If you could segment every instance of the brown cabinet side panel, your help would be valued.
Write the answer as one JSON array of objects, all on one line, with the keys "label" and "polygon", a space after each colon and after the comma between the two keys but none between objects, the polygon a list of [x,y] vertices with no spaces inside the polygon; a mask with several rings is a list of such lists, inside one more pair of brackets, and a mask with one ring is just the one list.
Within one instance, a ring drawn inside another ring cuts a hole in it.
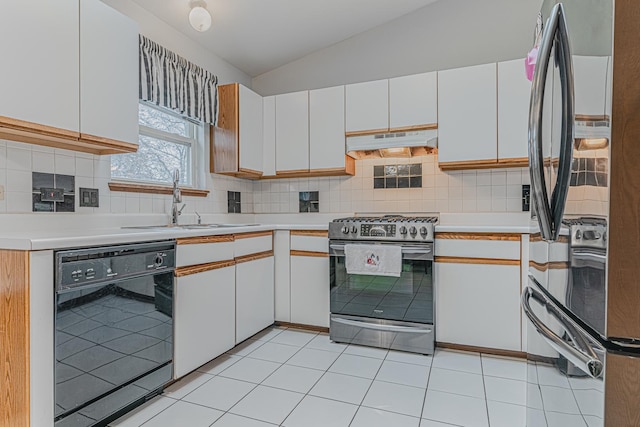
[{"label": "brown cabinet side panel", "polygon": [[28,427],[30,423],[29,396],[29,264],[28,252],[0,250],[0,427]]},{"label": "brown cabinet side panel", "polygon": [[615,24],[613,66],[613,91],[611,143],[610,196],[609,264],[608,269],[608,304],[607,335],[611,337],[640,337],[640,263],[637,258],[640,251],[640,81],[640,34],[638,24],[640,20],[640,2],[636,0],[616,0],[615,5]]},{"label": "brown cabinet side panel", "polygon": [[634,357],[630,357],[614,354],[608,354],[606,361],[605,394],[605,426],[617,427],[640,426],[640,358]]},{"label": "brown cabinet side panel", "polygon": [[239,131],[239,87],[237,83],[224,85],[218,87],[218,95],[219,105],[217,126],[211,128],[210,172],[214,173],[223,173],[238,172],[238,165],[239,155],[238,151]]}]

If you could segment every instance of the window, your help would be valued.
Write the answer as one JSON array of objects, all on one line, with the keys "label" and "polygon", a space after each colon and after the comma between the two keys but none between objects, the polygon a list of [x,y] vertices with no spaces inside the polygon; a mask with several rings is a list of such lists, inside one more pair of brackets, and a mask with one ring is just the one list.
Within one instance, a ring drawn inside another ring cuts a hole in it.
[{"label": "window", "polygon": [[199,146],[203,138],[203,126],[181,116],[169,110],[142,102],[139,105],[139,147],[136,153],[113,155],[111,159],[111,179],[126,180],[159,184],[171,184],[173,180],[173,171],[178,168],[181,172],[180,179],[181,186],[196,186],[196,159]]}]

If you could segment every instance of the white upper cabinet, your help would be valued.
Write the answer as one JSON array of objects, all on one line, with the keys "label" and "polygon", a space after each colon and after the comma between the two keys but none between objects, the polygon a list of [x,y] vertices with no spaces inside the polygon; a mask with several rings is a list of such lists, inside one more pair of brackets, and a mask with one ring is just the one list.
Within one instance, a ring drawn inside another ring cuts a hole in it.
[{"label": "white upper cabinet", "polygon": [[261,96],[242,85],[239,85],[239,168],[254,171],[262,171],[263,163],[263,101]]},{"label": "white upper cabinet", "polygon": [[280,95],[275,96],[276,112],[276,171],[281,172],[302,171],[307,172],[309,168],[309,118],[308,91],[297,92]]},{"label": "white upper cabinet", "polygon": [[309,91],[309,168],[313,170],[324,169],[345,168],[345,91],[344,86],[334,87]]},{"label": "white upper cabinet", "polygon": [[498,63],[498,160],[515,159],[528,157],[528,124],[531,82],[526,78],[523,58],[516,60]]},{"label": "white upper cabinet", "polygon": [[376,130],[382,130],[386,131],[389,127],[389,80],[378,80],[375,81],[346,85],[346,132],[352,132]]},{"label": "white upper cabinet", "polygon": [[81,0],[80,5],[80,133],[137,144],[138,140],[139,57],[138,50],[138,27],[135,22],[98,0]]},{"label": "white upper cabinet", "polygon": [[33,1],[3,1],[0,17],[0,39],[2,43],[2,77],[0,81],[0,116],[27,121],[77,132],[79,128],[79,53],[78,48],[79,26],[79,0],[35,0]]},{"label": "white upper cabinet", "polygon": [[276,170],[276,132],[275,128],[276,124],[275,96],[263,97],[263,176],[275,176]]},{"label": "white upper cabinet", "polygon": [[425,73],[389,79],[389,125],[390,129],[433,124],[438,123],[437,86],[437,72]]},{"label": "white upper cabinet", "polygon": [[439,162],[495,161],[497,156],[497,102],[496,63],[487,64],[438,72],[438,142]]},{"label": "white upper cabinet", "polygon": [[606,98],[610,57],[582,56],[573,56],[575,99],[575,115],[581,115],[598,116],[606,114],[607,102]]}]

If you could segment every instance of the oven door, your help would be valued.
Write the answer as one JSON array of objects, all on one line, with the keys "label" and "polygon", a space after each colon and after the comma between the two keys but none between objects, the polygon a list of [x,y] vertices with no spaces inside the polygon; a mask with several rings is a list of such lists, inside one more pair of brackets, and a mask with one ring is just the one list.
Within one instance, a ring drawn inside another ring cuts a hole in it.
[{"label": "oven door", "polygon": [[[330,284],[331,338],[335,341],[355,343],[432,354],[434,337],[433,258],[433,244],[400,244],[402,248],[402,269],[400,277],[393,277],[370,275],[347,274],[345,262],[344,241],[331,241],[330,246]],[[398,243],[358,242],[365,244],[398,245]]]}]

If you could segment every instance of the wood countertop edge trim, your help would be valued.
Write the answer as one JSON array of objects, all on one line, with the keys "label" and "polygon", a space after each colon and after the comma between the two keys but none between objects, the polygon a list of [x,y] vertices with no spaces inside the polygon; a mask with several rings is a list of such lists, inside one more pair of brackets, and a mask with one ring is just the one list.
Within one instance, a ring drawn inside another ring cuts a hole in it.
[{"label": "wood countertop edge trim", "polygon": [[294,256],[315,257],[329,257],[329,253],[312,251],[292,250],[290,250],[290,256]]},{"label": "wood countertop edge trim", "polygon": [[521,233],[503,233],[481,232],[435,232],[435,239],[460,240],[484,240],[507,241],[521,241]]},{"label": "wood countertop edge trim", "polygon": [[237,240],[249,238],[264,237],[269,236],[273,236],[273,231],[271,230],[265,230],[267,231],[262,231],[250,232],[234,234],[234,238]]},{"label": "wood countertop edge trim", "polygon": [[526,352],[511,350],[500,349],[459,344],[440,342],[436,342],[436,347],[447,349],[474,352],[493,355],[506,357],[510,357],[522,359],[527,359],[527,354]]},{"label": "wood countertop edge trim", "polygon": [[[167,186],[163,186],[140,184],[136,184],[116,182],[109,182],[108,185],[110,190],[114,192],[146,193],[147,194],[161,194],[170,195],[173,193],[173,189]],[[200,197],[207,197],[210,191],[206,190],[186,188],[181,188],[180,191],[183,196]]]},{"label": "wood countertop edge trim", "polygon": [[291,236],[298,236],[317,237],[321,237],[328,238],[328,230],[291,230],[290,233]]},{"label": "wood countertop edge trim", "polygon": [[275,251],[271,250],[270,251],[266,251],[258,253],[250,254],[238,257],[235,258],[235,261],[236,265],[239,264],[253,261],[271,257],[274,256],[274,252]]},{"label": "wood countertop edge trim", "polygon": [[433,259],[435,263],[444,263],[467,264],[494,265],[521,266],[521,260],[517,259],[505,259],[483,258],[454,257],[450,256],[437,256]]},{"label": "wood countertop edge trim", "polygon": [[226,260],[224,261],[220,261],[209,263],[196,265],[177,268],[173,274],[177,277],[182,277],[195,274],[209,271],[233,266],[236,264],[235,260]]},{"label": "wood countertop edge trim", "polygon": [[176,239],[177,245],[194,244],[218,243],[227,242],[234,242],[234,235],[213,235],[211,236],[200,236],[194,237],[180,238]]}]

